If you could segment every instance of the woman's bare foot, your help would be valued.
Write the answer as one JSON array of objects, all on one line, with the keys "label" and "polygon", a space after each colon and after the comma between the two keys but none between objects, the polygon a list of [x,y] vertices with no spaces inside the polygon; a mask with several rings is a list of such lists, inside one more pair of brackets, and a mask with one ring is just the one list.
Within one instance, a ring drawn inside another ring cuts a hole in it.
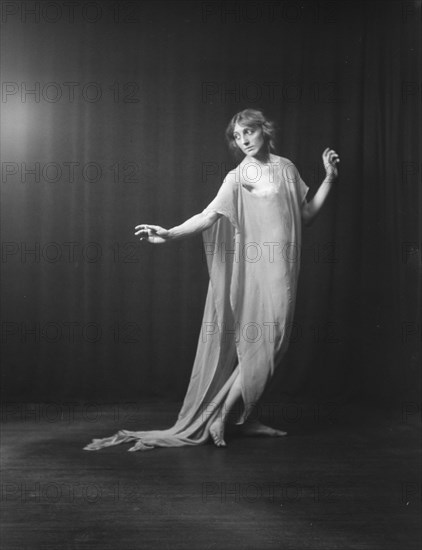
[{"label": "woman's bare foot", "polygon": [[246,421],[246,423],[242,425],[242,433],[249,435],[255,436],[256,435],[260,435],[272,437],[279,437],[287,435],[287,432],[270,427],[263,424],[258,421],[250,422]]},{"label": "woman's bare foot", "polygon": [[224,440],[224,423],[221,418],[217,418],[210,426],[209,431],[215,445],[219,447],[225,447],[226,443]]}]

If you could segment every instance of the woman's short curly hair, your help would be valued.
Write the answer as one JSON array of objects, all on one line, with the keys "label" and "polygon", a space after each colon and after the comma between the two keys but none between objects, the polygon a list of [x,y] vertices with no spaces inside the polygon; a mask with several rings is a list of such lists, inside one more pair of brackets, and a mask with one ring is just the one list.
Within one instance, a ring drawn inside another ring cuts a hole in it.
[{"label": "woman's short curly hair", "polygon": [[236,143],[234,136],[234,129],[236,124],[249,127],[253,129],[260,127],[263,132],[265,141],[268,148],[268,152],[274,152],[276,147],[276,136],[277,130],[275,122],[267,118],[263,111],[258,109],[246,109],[234,115],[226,129],[225,135],[230,150],[237,158],[241,158],[243,154]]}]

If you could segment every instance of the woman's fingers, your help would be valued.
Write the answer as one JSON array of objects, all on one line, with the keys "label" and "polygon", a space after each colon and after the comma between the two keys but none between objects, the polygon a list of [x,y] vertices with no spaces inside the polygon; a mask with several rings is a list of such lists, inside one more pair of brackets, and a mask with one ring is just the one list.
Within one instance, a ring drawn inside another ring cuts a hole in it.
[{"label": "woman's fingers", "polygon": [[135,235],[137,235],[141,233],[142,232],[147,232],[149,226],[146,224],[140,224],[142,225],[137,225],[135,228]]},{"label": "woman's fingers", "polygon": [[156,232],[165,230],[161,227],[162,226],[148,224],[148,228],[151,229]]},{"label": "woman's fingers", "polygon": [[149,224],[143,224],[136,226],[135,229],[140,231],[145,230],[152,229],[155,231],[162,229],[161,226]]},{"label": "woman's fingers", "polygon": [[136,230],[134,234],[137,236],[140,236],[140,240],[148,240],[151,232],[148,224],[142,224],[135,227]]},{"label": "woman's fingers", "polygon": [[326,148],[323,153],[324,164],[325,163],[334,164],[340,162],[339,155],[333,150],[329,148]]},{"label": "woman's fingers", "polygon": [[338,174],[338,170],[337,165],[340,161],[339,156],[336,151],[330,148],[326,148],[323,153],[322,157],[323,159],[324,167],[328,176],[336,178]]},{"label": "woman's fingers", "polygon": [[157,232],[160,228],[159,226],[147,224],[143,224],[135,227],[135,229],[137,229],[134,234],[136,235],[140,235],[141,233],[145,233],[149,236],[152,232]]},{"label": "woman's fingers", "polygon": [[141,224],[135,227],[136,230],[134,234],[139,237],[141,241],[147,241],[151,243],[165,242],[166,236],[169,231],[157,225],[147,224]]}]

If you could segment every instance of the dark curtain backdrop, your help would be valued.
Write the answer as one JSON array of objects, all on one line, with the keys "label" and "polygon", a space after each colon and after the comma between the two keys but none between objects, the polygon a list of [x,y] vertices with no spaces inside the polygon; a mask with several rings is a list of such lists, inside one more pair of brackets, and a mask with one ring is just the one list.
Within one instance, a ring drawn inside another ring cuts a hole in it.
[{"label": "dark curtain backdrop", "polygon": [[226,172],[234,166],[224,141],[224,130],[232,115],[246,107],[261,107],[280,124],[279,154],[294,161],[313,196],[323,177],[321,154],[328,145],[341,154],[341,176],[315,224],[304,230],[302,265],[294,330],[289,351],[267,394],[273,399],[361,400],[386,405],[419,400],[420,334],[421,89],[420,2],[171,2],[75,2],[72,10],[63,2],[2,2],[2,10],[2,353],[4,398],[25,400],[182,398],[188,383],[200,331],[208,277],[201,236],[156,247],[135,240],[133,227],[143,222],[172,227],[204,209],[215,195]]}]

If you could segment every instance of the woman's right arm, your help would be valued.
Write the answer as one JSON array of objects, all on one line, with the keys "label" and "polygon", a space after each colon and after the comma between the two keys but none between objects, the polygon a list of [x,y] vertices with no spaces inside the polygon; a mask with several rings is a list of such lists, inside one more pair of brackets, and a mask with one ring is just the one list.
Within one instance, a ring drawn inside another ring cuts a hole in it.
[{"label": "woman's right arm", "polygon": [[140,235],[140,240],[146,240],[151,243],[156,244],[161,244],[167,242],[192,236],[205,230],[212,226],[221,216],[218,212],[212,211],[202,212],[193,216],[180,225],[167,230],[157,225],[146,224],[142,224],[135,227],[135,235]]}]

